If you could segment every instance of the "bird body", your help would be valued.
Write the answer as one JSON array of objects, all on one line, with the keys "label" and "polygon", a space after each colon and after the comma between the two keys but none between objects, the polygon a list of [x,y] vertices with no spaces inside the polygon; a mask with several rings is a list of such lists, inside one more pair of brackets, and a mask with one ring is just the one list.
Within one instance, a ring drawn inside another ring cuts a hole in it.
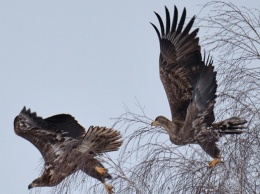
[{"label": "bird body", "polygon": [[159,67],[160,77],[168,99],[172,116],[172,121],[163,116],[158,116],[152,123],[153,126],[159,126],[164,128],[169,135],[171,142],[177,145],[195,144],[199,144],[207,154],[214,158],[209,167],[213,167],[216,163],[220,162],[220,151],[217,146],[216,143],[223,134],[239,134],[243,132],[239,129],[245,128],[243,126],[247,121],[237,117],[232,117],[221,122],[215,123],[214,108],[216,97],[217,84],[216,79],[216,72],[214,71],[213,60],[209,57],[202,58],[199,42],[197,35],[199,29],[198,28],[190,32],[193,24],[195,20],[195,16],[191,18],[187,25],[184,26],[186,15],[186,9],[184,9],[178,24],[178,11],[175,6],[172,23],[168,9],[165,6],[166,16],[166,24],[165,26],[159,14],[155,13],[159,21],[160,26],[160,30],[153,24],[152,24],[158,36],[160,45]]},{"label": "bird body", "polygon": [[71,115],[65,114],[60,114],[44,119],[36,115],[36,113],[31,113],[30,108],[28,110],[24,107],[18,116],[14,120],[14,129],[16,134],[26,139],[36,146],[41,153],[45,161],[43,174],[32,182],[28,187],[30,189],[34,187],[55,186],[57,185],[67,177],[72,174],[80,170],[102,182],[105,186],[109,194],[112,193],[112,187],[105,183],[105,179],[109,179],[112,177],[96,157],[103,153],[118,150],[122,143],[121,136],[119,132],[110,128],[94,126],[90,126],[87,132]]}]

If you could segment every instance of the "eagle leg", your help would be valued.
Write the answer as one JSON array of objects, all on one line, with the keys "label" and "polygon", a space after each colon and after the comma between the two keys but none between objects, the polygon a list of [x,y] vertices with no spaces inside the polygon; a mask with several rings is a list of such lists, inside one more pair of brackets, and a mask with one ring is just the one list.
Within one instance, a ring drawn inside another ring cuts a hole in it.
[{"label": "eagle leg", "polygon": [[209,164],[208,168],[212,168],[215,167],[218,163],[222,163],[221,158],[214,158],[213,160],[209,162]]},{"label": "eagle leg", "polygon": [[108,194],[113,194],[114,193],[113,190],[113,186],[109,185],[105,183],[104,184],[104,185],[106,189]]},{"label": "eagle leg", "polygon": [[108,171],[106,169],[102,167],[98,167],[96,166],[95,168],[98,173],[103,175],[104,174]]},{"label": "eagle leg", "polygon": [[[96,166],[95,168],[98,173],[102,175],[106,176],[107,172],[107,168],[106,170],[105,168]],[[109,185],[106,183],[102,181],[108,194],[113,194],[114,193],[113,190],[113,186]],[[110,174],[109,177],[111,178]],[[106,178],[108,178],[107,176]]]}]

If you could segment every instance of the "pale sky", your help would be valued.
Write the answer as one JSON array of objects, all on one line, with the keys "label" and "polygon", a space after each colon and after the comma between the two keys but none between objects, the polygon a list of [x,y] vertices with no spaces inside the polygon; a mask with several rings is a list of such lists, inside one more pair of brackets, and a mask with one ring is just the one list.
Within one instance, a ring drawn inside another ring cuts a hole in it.
[{"label": "pale sky", "polygon": [[[157,35],[149,22],[159,25],[153,11],[157,12],[164,18],[165,14],[164,5],[168,7],[172,15],[174,3],[181,13],[186,6],[188,18],[200,12],[201,5],[209,1],[192,1],[188,0],[172,1],[145,0],[141,1],[94,1],[80,0],[76,1],[60,0],[48,0],[44,1],[30,0],[17,1],[13,0],[0,0],[0,86],[1,90],[0,97],[1,108],[0,115],[1,130],[0,137],[0,151],[1,155],[0,168],[1,175],[0,188],[0,194],[29,194],[27,187],[39,174],[39,162],[41,157],[40,153],[31,143],[15,134],[13,128],[13,120],[25,105],[40,116],[47,117],[57,114],[66,113],[73,115],[86,130],[90,125],[97,125],[110,127],[114,124],[112,118],[124,113],[124,103],[134,112],[136,99],[144,106],[147,116],[154,118],[158,115],[164,115],[170,118],[170,112],[164,90],[159,78],[158,65],[159,47]],[[248,0],[246,1],[231,1],[238,5],[244,5],[250,8],[260,8],[260,0]],[[200,28],[199,36],[203,36],[203,28]],[[49,189],[42,189],[41,193],[47,193]],[[210,14],[203,12],[199,14]]]}]

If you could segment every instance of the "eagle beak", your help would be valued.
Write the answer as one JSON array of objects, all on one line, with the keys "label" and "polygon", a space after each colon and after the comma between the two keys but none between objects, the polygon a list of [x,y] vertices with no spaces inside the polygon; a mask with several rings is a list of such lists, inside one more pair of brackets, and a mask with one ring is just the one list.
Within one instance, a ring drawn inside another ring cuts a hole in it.
[{"label": "eagle beak", "polygon": [[32,184],[28,185],[28,190],[30,190],[32,188],[37,186],[37,184],[35,183],[30,183]]},{"label": "eagle beak", "polygon": [[31,183],[29,186],[28,184],[28,190],[29,190],[33,187]]},{"label": "eagle beak", "polygon": [[151,124],[151,126],[160,126],[158,121],[153,121]]}]

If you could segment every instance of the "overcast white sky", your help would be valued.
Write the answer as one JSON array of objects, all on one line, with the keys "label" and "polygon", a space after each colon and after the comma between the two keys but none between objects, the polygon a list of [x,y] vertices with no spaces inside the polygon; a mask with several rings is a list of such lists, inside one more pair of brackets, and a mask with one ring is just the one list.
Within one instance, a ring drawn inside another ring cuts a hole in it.
[{"label": "overcast white sky", "polygon": [[[39,176],[39,169],[37,169],[41,156],[38,150],[29,142],[15,134],[13,128],[13,120],[20,111],[24,105],[36,112],[42,117],[46,117],[62,113],[68,113],[72,115],[86,128],[90,125],[112,126],[113,122],[110,118],[118,116],[124,112],[123,103],[135,111],[135,97],[144,106],[148,117],[154,118],[158,115],[164,115],[170,118],[170,112],[165,94],[159,78],[158,67],[159,46],[157,36],[149,22],[158,23],[153,11],[157,12],[164,17],[164,4],[168,7],[172,14],[174,3],[182,12],[183,6],[187,7],[187,16],[190,17],[199,13],[201,7],[197,5],[207,2],[202,0],[196,1],[185,0],[179,1],[162,1],[154,0],[132,1],[94,1],[80,0],[76,1],[62,0],[48,0],[44,1],[30,0],[17,1],[13,0],[0,0],[0,104],[1,109],[0,114],[1,131],[0,136],[0,151],[1,155],[0,166],[0,194],[29,194],[27,186],[33,180]],[[248,0],[246,1],[232,1],[238,5],[244,5],[250,8],[260,8],[259,0]],[[199,36],[203,35],[203,29],[200,29]],[[47,193],[48,189],[42,189],[42,193]]]}]

